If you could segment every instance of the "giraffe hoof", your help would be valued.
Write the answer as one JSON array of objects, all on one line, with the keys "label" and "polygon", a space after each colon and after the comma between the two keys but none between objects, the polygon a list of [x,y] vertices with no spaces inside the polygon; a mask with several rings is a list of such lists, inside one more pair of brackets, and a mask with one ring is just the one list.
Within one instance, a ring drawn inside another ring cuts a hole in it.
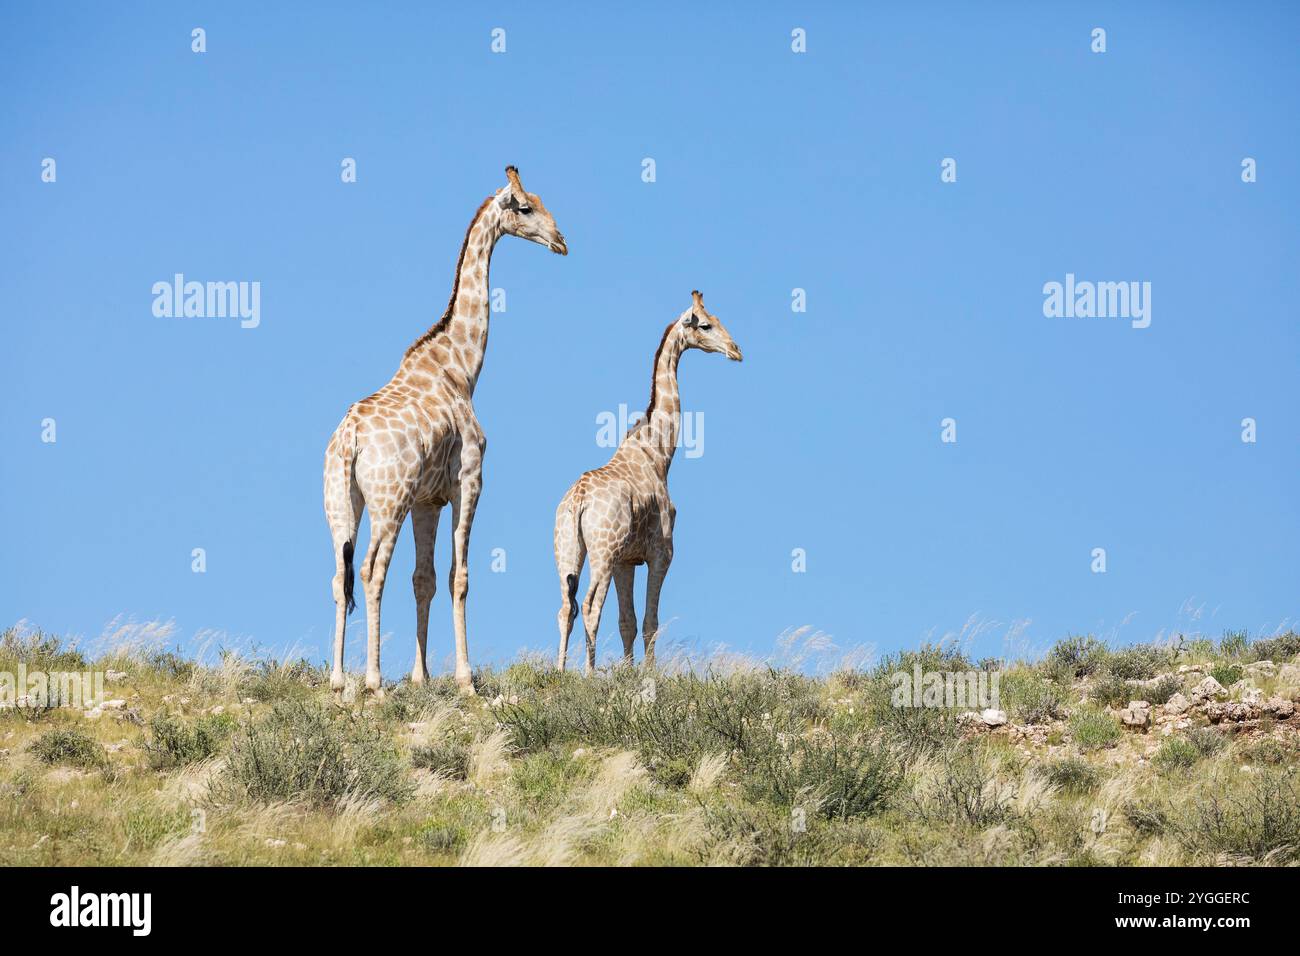
[{"label": "giraffe hoof", "polygon": [[472,677],[467,676],[463,677],[457,677],[456,680],[458,691],[462,696],[470,697],[477,696]]}]

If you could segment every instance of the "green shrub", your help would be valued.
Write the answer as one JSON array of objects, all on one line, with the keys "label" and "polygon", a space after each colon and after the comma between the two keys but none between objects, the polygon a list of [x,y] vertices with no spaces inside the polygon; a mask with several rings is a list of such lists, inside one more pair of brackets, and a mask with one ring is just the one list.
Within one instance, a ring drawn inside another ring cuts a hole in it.
[{"label": "green shrub", "polygon": [[1048,653],[1044,663],[1048,674],[1061,683],[1066,683],[1091,674],[1098,670],[1104,662],[1108,652],[1105,644],[1090,636],[1070,636],[1058,642]]},{"label": "green shrub", "polygon": [[1228,739],[1224,732],[1215,727],[1207,726],[1192,728],[1185,735],[1185,739],[1197,749],[1202,757],[1210,756],[1224,749],[1228,744]]},{"label": "green shrub", "polygon": [[182,766],[206,759],[218,753],[236,725],[234,719],[225,714],[204,716],[191,723],[170,715],[159,713],[150,722],[150,739],[143,748],[153,769],[162,769]]},{"label": "green shrub", "polygon": [[465,779],[468,774],[470,758],[469,748],[466,743],[458,739],[450,738],[426,745],[416,746],[411,753],[411,763],[413,767],[441,773],[454,779]]},{"label": "green shrub", "polygon": [[380,726],[369,717],[302,700],[277,703],[271,713],[261,719],[245,721],[232,739],[224,783],[232,795],[265,802],[301,798],[314,805],[327,805],[347,795],[399,800],[408,796],[411,789],[399,757]]},{"label": "green shrub", "polygon": [[252,669],[250,674],[240,682],[239,695],[259,701],[272,703],[293,698],[306,697],[312,690],[327,685],[328,676],[323,669],[312,665],[304,659],[294,661],[281,663],[273,660],[259,660]]},{"label": "green shrub", "polygon": [[1021,723],[1039,724],[1065,716],[1066,694],[1064,688],[1047,680],[1043,676],[1032,670],[1022,669],[1004,673],[1000,680],[999,691],[1002,705],[1011,716]]},{"label": "green shrub", "polygon": [[566,678],[566,674],[548,663],[537,660],[530,659],[515,662],[509,666],[501,676],[501,682],[507,693],[516,693],[520,691],[536,691],[553,686]]},{"label": "green shrub", "polygon": [[1242,658],[1248,655],[1249,645],[1246,631],[1240,631],[1236,632],[1226,631],[1219,642],[1219,651],[1222,656],[1233,658]]},{"label": "green shrub", "polygon": [[954,647],[928,644],[915,651],[905,651],[883,657],[872,671],[863,691],[863,707],[868,722],[880,728],[893,746],[910,756],[936,751],[950,745],[959,737],[960,729],[956,719],[958,711],[940,707],[895,706],[894,699],[896,684],[895,675],[902,673],[913,679],[918,666],[922,674],[943,673],[964,673],[974,669],[967,657]]},{"label": "green shrub", "polygon": [[57,672],[89,670],[90,665],[85,656],[73,647],[64,648],[59,638],[38,630],[31,631],[11,626],[0,633],[0,662],[16,664],[23,663],[29,671]]},{"label": "green shrub", "polygon": [[911,796],[911,811],[919,820],[931,825],[938,823],[983,829],[1008,820],[1011,815],[1009,798],[1013,791],[999,785],[996,771],[983,753],[967,746],[956,746],[943,753],[934,772],[916,787]]},{"label": "green shrub", "polygon": [[1123,811],[1125,818],[1136,833],[1141,836],[1150,837],[1162,835],[1170,830],[1171,822],[1168,812],[1159,804],[1153,801],[1135,801],[1125,805]]},{"label": "green shrub", "polygon": [[1046,764],[1044,768],[1045,777],[1050,784],[1063,791],[1074,794],[1084,794],[1095,790],[1099,784],[1101,775],[1099,771],[1086,761],[1079,758],[1065,758]]},{"label": "green shrub", "polygon": [[1122,731],[1117,721],[1105,712],[1089,710],[1079,710],[1073,714],[1069,722],[1069,727],[1074,741],[1081,749],[1090,750],[1115,746],[1120,738]]},{"label": "green shrub", "polygon": [[1088,690],[1089,697],[1094,701],[1103,706],[1124,706],[1142,693],[1128,683],[1125,679],[1104,670],[1093,682]]},{"label": "green shrub", "polygon": [[1251,647],[1250,654],[1253,660],[1270,660],[1281,663],[1300,655],[1300,633],[1290,631],[1284,635],[1255,641]]},{"label": "green shrub", "polygon": [[103,747],[96,741],[80,730],[68,728],[59,728],[43,734],[29,745],[29,751],[46,764],[60,764],[89,769],[101,768],[107,764],[107,757]]},{"label": "green shrub", "polygon": [[741,764],[743,788],[748,798],[794,809],[804,801],[815,802],[820,815],[829,819],[845,819],[871,815],[881,809],[902,782],[902,764],[893,751],[887,747],[857,737],[832,732],[803,737],[784,743],[774,736],[763,750],[752,748]]},{"label": "green shrub", "polygon": [[1245,761],[1279,766],[1300,763],[1300,745],[1292,738],[1281,740],[1269,737],[1248,744],[1241,752],[1241,758]]},{"label": "green shrub", "polygon": [[1243,667],[1237,664],[1222,662],[1215,665],[1209,674],[1224,687],[1229,687],[1241,679],[1245,672]]},{"label": "green shrub", "polygon": [[1178,838],[1188,850],[1204,855],[1225,855],[1259,862],[1268,857],[1271,862],[1285,864],[1300,859],[1300,790],[1295,769],[1278,770],[1270,769],[1247,776],[1245,783],[1220,780],[1208,782],[1191,802],[1189,816],[1178,826]]},{"label": "green shrub", "polygon": [[1153,758],[1153,764],[1159,771],[1170,772],[1190,768],[1202,759],[1203,755],[1200,749],[1195,744],[1184,737],[1170,737],[1164,741]]},{"label": "green shrub", "polygon": [[424,713],[437,707],[460,699],[454,679],[451,675],[440,675],[419,686],[405,679],[389,690],[380,709],[384,720],[403,723],[419,720]]},{"label": "green shrub", "polygon": [[184,658],[178,651],[152,650],[143,655],[143,663],[146,668],[152,670],[165,680],[184,682],[189,682],[195,673],[196,665],[194,661]]},{"label": "green shrub", "polygon": [[1167,650],[1151,645],[1138,645],[1116,652],[1112,652],[1105,662],[1105,668],[1111,674],[1121,679],[1143,681],[1153,678],[1160,668],[1170,663],[1170,656]]},{"label": "green shrub", "polygon": [[1154,705],[1159,705],[1167,703],[1175,693],[1181,692],[1182,680],[1173,675],[1165,675],[1142,691],[1142,698]]}]

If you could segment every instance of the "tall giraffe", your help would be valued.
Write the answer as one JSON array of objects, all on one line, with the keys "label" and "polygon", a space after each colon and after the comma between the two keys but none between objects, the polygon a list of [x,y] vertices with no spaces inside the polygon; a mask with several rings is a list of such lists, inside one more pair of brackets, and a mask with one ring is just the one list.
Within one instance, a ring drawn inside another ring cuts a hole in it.
[{"label": "tall giraffe", "polygon": [[637,630],[633,593],[635,565],[647,564],[646,606],[642,628],[646,664],[653,664],[660,590],[673,555],[673,532],[676,510],[668,494],[667,477],[676,447],[681,413],[677,374],[679,359],[688,348],[720,353],[739,363],[744,356],[718,318],[705,310],[700,291],[692,291],[693,304],[666,328],[654,358],[651,396],[644,416],[631,428],[607,465],[582,475],[566,493],[557,510],[554,539],[556,561],[562,592],[562,605],[558,615],[560,638],[557,667],[565,669],[568,640],[578,609],[577,590],[584,559],[590,558],[590,582],[582,608],[586,637],[586,674],[594,670],[598,625],[611,578],[616,586],[624,659],[630,663]]},{"label": "tall giraffe", "polygon": [[426,650],[429,606],[436,589],[433,554],[441,508],[451,502],[453,542],[449,584],[453,605],[457,684],[462,693],[473,694],[465,624],[470,532],[481,488],[482,455],[487,444],[471,403],[484,358],[489,326],[489,262],[497,240],[507,234],[534,241],[561,255],[567,255],[567,243],[540,199],[523,189],[516,167],[508,166],[506,186],[482,202],[470,224],[461,247],[451,298],[443,317],[410,346],[392,379],[376,393],[352,405],[330,440],[324,461],[324,500],[337,565],[332,587],[337,612],[331,687],[338,696],[344,687],[343,658],[347,616],[353,608],[353,555],[362,509],[370,508],[370,547],[359,563],[367,610],[368,641],[365,687],[380,695],[380,609],[385,579],[397,536],[407,513],[411,513],[416,553],[413,581],[417,612],[417,652],[411,680],[420,685],[427,679]]}]

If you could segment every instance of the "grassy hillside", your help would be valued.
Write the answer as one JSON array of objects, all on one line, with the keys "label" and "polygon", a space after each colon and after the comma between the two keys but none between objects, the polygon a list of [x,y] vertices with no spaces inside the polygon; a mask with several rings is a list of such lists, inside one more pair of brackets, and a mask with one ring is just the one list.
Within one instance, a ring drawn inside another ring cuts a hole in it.
[{"label": "grassy hillside", "polygon": [[[211,667],[158,651],[119,651],[94,660],[46,635],[11,630],[0,635],[0,672],[106,671],[105,705],[87,710],[7,702],[0,711],[0,865],[235,864],[280,865],[575,864],[1283,864],[1300,862],[1300,687],[1300,634],[1250,642],[1243,636],[1113,650],[1086,637],[1063,640],[1039,662],[967,661],[957,649],[929,647],[819,678],[732,661],[656,672],[620,667],[589,680],[528,661],[477,675],[478,698],[458,698],[449,679],[390,687],[384,699],[332,704],[325,670],[302,661],[249,661],[231,653]],[[998,671],[1002,713],[894,706],[894,673]]]}]

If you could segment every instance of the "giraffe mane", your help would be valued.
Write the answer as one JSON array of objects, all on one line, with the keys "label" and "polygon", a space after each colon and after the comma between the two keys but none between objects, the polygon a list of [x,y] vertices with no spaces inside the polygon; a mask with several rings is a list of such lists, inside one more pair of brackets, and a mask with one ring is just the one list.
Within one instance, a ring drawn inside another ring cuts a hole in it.
[{"label": "giraffe mane", "polygon": [[660,358],[670,336],[677,323],[675,319],[666,328],[656,351],[652,367],[652,384],[649,402],[644,415],[639,425],[649,421],[657,403],[657,375]]},{"label": "giraffe mane", "polygon": [[458,292],[462,269],[470,235],[474,227],[495,196],[489,195],[483,202],[475,213],[466,231],[458,257],[452,291],[446,310],[438,321],[418,338],[406,351],[405,357],[409,357],[421,347],[446,330],[449,324]]}]

